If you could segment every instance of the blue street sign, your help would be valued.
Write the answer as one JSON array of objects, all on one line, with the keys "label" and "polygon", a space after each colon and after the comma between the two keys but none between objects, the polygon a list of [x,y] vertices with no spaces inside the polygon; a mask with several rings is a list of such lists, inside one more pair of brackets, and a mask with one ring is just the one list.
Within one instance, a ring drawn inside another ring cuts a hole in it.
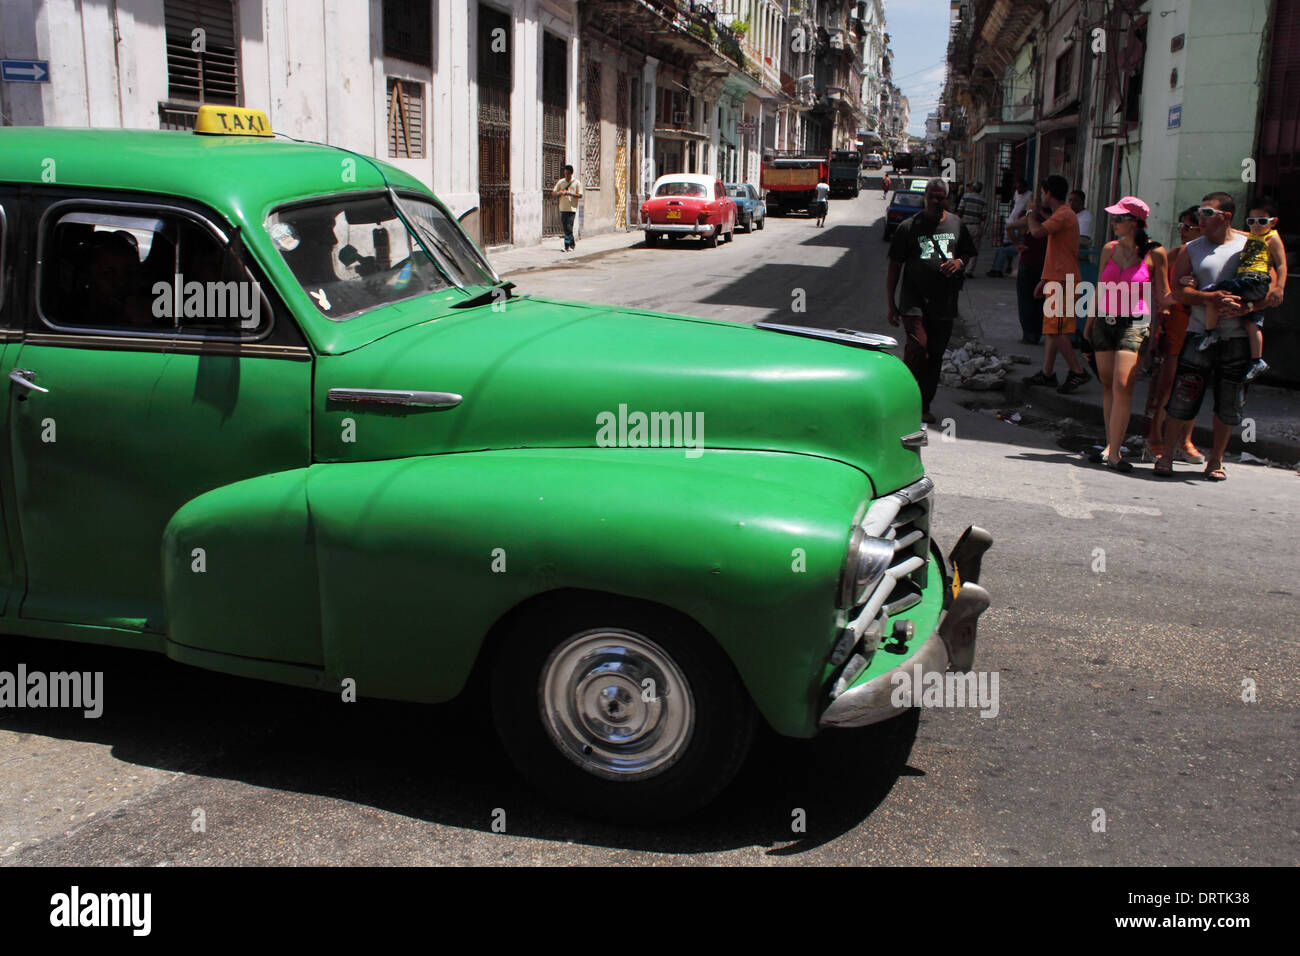
[{"label": "blue street sign", "polygon": [[6,59],[0,61],[0,81],[11,82],[49,83],[49,61],[29,60],[16,60]]},{"label": "blue street sign", "polygon": [[1181,104],[1179,105],[1170,107],[1168,111],[1167,129],[1172,129],[1179,128],[1181,124]]}]

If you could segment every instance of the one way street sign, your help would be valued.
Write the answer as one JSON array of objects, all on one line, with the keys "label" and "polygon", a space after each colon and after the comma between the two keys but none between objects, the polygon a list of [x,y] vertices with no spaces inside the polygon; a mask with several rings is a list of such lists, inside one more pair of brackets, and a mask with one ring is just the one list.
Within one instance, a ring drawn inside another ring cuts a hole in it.
[{"label": "one way street sign", "polygon": [[0,60],[0,81],[13,82],[49,83],[49,61],[27,60]]}]

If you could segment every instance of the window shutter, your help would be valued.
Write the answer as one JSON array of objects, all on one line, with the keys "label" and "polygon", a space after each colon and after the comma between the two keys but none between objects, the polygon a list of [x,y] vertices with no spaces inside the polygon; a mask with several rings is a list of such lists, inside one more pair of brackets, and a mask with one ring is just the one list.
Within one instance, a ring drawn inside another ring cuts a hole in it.
[{"label": "window shutter", "polygon": [[388,153],[390,158],[424,158],[424,126],[423,105],[424,83],[387,77],[388,101],[387,109],[388,137]]},{"label": "window shutter", "polygon": [[[238,45],[232,0],[163,0],[168,73],[168,96],[172,100],[194,103],[238,104],[240,95]],[[202,30],[202,49],[196,51],[196,30]]]}]

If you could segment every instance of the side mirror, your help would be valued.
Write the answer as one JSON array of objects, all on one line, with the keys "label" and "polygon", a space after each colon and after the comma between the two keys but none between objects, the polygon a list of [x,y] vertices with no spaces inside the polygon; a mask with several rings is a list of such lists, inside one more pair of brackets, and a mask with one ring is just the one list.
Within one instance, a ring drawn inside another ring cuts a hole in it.
[{"label": "side mirror", "polygon": [[475,244],[481,247],[480,207],[474,206],[457,216],[457,221]]}]

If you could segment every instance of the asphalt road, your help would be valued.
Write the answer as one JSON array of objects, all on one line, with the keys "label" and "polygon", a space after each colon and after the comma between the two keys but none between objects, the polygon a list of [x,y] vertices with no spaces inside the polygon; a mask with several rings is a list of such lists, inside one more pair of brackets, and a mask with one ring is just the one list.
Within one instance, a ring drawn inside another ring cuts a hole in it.
[{"label": "asphalt road", "polygon": [[[1300,524],[1293,472],[1239,467],[1224,484],[1118,475],[1083,463],[1047,422],[1015,427],[963,406],[964,394],[942,392],[935,406],[953,441],[936,439],[923,455],[939,490],[934,535],[945,543],[974,521],[994,533],[982,580],[995,599],[982,621],[976,668],[999,674],[999,712],[931,708],[870,729],[829,733],[810,743],[764,737],[737,781],[711,809],[687,823],[656,829],[617,828],[576,818],[536,796],[506,765],[477,699],[439,709],[368,701],[344,705],[331,696],[211,674],[142,654],[9,638],[0,641],[0,669],[103,669],[108,706],[99,720],[51,711],[0,710],[0,863],[161,865],[267,863],[699,864],[1026,863],[1294,865],[1300,857],[1297,752],[1300,659],[1295,623],[1300,616],[1294,531]],[[803,219],[771,220],[766,230],[717,249],[637,248],[524,276],[520,290],[746,320],[787,315],[795,288],[808,293],[804,323],[884,330],[879,195],[833,203],[825,230]],[[795,810],[805,811],[807,831],[791,832]],[[1243,702],[1243,681],[1254,687],[1255,701]]]}]

